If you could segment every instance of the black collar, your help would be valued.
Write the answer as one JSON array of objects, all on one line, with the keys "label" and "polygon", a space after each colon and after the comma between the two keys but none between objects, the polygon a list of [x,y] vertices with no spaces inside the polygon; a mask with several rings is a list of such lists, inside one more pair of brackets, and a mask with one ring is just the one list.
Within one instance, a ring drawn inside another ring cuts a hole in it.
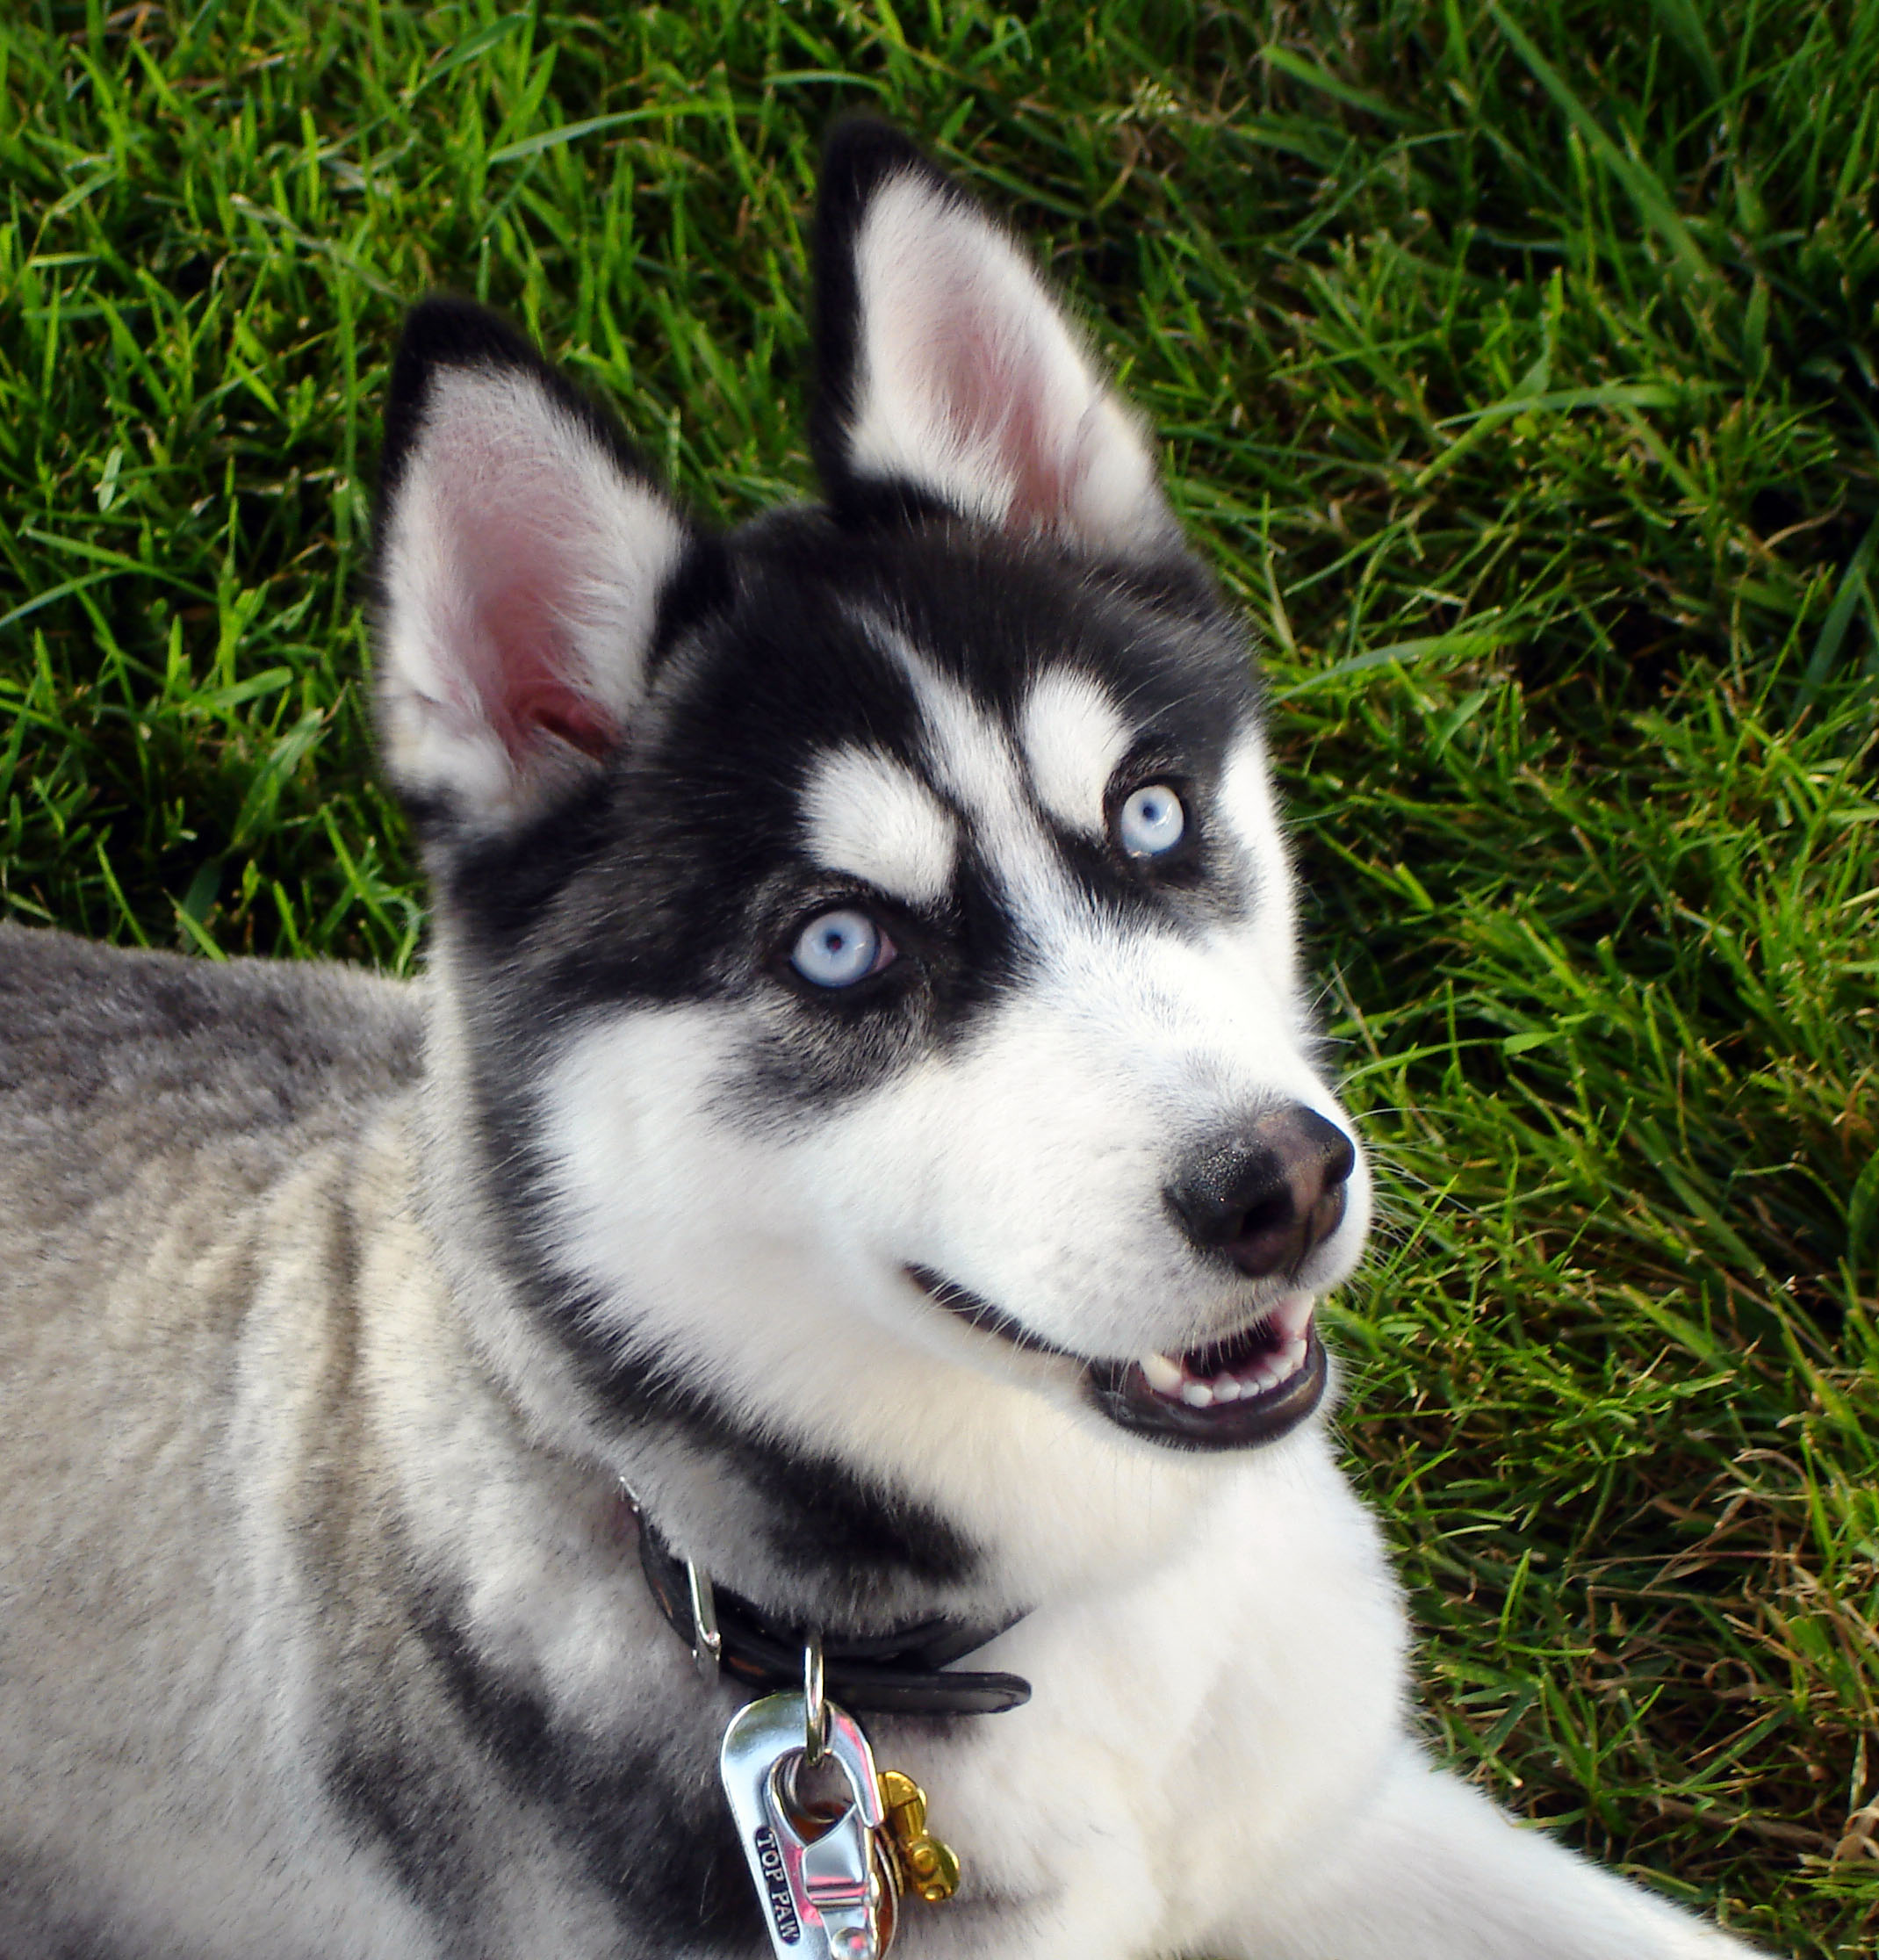
[{"label": "black collar", "polygon": [[[1031,1697],[1030,1683],[1012,1674],[940,1670],[983,1647],[1025,1616],[1021,1613],[998,1625],[975,1625],[941,1617],[899,1627],[880,1636],[843,1639],[823,1632],[824,1676],[830,1698],[854,1713],[937,1716],[1002,1712],[1024,1704]],[[666,1620],[697,1656],[716,1653],[702,1664],[763,1694],[802,1687],[805,1644],[813,1629],[787,1626],[737,1594],[716,1587],[675,1554],[629,1497],[625,1500],[637,1520],[642,1568],[652,1595]]]}]

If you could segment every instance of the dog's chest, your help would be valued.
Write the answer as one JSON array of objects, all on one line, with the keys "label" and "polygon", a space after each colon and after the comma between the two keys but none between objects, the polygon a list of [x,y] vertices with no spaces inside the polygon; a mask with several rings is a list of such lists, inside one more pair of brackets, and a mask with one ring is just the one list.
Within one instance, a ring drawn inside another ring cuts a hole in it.
[{"label": "dog's chest", "polygon": [[934,1731],[879,1724],[876,1751],[883,1764],[908,1769],[929,1789],[932,1827],[960,1851],[968,1877],[956,1903],[910,1913],[905,1950],[935,1956],[987,1952],[989,1939],[1029,1955],[1152,1954],[1201,1942],[1223,1914],[1249,1858],[1278,1857],[1349,1806],[1352,1793],[1373,1779],[1400,1725],[1402,1621],[1372,1529],[1314,1438],[1284,1462],[1263,1462],[1218,1508],[1189,1553],[1145,1582],[1033,1617],[977,1658],[1024,1673],[1034,1687],[1027,1707]]}]

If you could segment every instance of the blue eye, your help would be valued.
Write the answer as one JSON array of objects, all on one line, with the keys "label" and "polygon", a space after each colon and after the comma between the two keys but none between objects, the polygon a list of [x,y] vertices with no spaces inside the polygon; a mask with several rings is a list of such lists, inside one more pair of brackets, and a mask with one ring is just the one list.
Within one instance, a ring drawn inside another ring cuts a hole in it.
[{"label": "blue eye", "polygon": [[896,954],[892,943],[872,920],[857,910],[841,909],[817,916],[803,929],[791,950],[790,962],[799,975],[818,987],[833,990],[848,987],[891,963]]},{"label": "blue eye", "polygon": [[1124,851],[1132,857],[1144,858],[1163,855],[1179,843],[1185,831],[1185,814],[1180,800],[1166,784],[1151,784],[1134,790],[1121,806],[1117,823],[1118,839]]}]

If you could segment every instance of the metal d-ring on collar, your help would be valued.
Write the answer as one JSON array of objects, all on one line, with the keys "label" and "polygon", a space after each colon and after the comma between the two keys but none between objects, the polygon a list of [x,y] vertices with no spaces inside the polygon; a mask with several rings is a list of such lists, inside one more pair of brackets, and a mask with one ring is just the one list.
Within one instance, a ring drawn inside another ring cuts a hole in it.
[{"label": "metal d-ring on collar", "polygon": [[800,1687],[811,1703],[819,1679],[823,1695],[854,1713],[942,1715],[998,1713],[1021,1705],[1031,1698],[1030,1683],[1011,1673],[960,1670],[949,1665],[989,1643],[1024,1615],[994,1625],[975,1625],[941,1617],[854,1639],[831,1639],[825,1631],[786,1625],[734,1593],[717,1587],[695,1562],[681,1559],[666,1545],[623,1481],[621,1501],[637,1524],[641,1567],[650,1592],[668,1623],[686,1642],[701,1676],[711,1683],[724,1675],[759,1694]]},{"label": "metal d-ring on collar", "polygon": [[803,1653],[803,1681],[805,1733],[804,1766],[813,1769],[821,1761],[827,1747],[829,1723],[825,1697],[824,1658],[821,1634],[811,1632],[806,1639]]},{"label": "metal d-ring on collar", "polygon": [[693,1661],[702,1678],[716,1683],[721,1668],[722,1639],[716,1619],[715,1592],[710,1578],[695,1564],[687,1560],[686,1569],[692,1626],[691,1641]]}]

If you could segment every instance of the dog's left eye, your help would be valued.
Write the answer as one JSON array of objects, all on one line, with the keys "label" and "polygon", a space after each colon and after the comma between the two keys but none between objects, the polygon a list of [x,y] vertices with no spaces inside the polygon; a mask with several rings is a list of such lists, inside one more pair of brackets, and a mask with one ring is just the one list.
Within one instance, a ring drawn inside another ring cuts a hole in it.
[{"label": "dog's left eye", "polygon": [[864,913],[855,909],[839,909],[818,916],[802,929],[790,953],[790,962],[796,972],[817,987],[833,990],[850,986],[889,965],[897,955],[896,948],[877,925]]},{"label": "dog's left eye", "polygon": [[1186,828],[1185,812],[1178,796],[1168,785],[1156,783],[1137,789],[1123,803],[1117,817],[1117,837],[1124,852],[1131,857],[1144,858],[1163,855],[1181,841]]}]

